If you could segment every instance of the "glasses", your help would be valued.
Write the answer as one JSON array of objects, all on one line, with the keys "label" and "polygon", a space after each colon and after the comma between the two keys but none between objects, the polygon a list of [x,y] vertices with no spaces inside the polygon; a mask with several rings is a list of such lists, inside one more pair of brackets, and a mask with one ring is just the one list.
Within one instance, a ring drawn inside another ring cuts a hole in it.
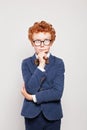
[{"label": "glasses", "polygon": [[46,39],[43,41],[36,39],[38,40],[35,40],[33,41],[36,47],[37,46],[41,46],[42,42],[45,46],[48,46],[50,44],[51,40],[50,39]]}]

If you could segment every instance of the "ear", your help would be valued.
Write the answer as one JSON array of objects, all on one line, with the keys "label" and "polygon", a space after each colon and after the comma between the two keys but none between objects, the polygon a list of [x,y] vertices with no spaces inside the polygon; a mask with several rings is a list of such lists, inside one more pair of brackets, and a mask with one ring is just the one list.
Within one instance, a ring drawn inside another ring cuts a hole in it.
[{"label": "ear", "polygon": [[50,46],[54,45],[53,44],[53,41],[51,41]]},{"label": "ear", "polygon": [[34,44],[33,41],[31,41],[31,44],[34,48]]}]

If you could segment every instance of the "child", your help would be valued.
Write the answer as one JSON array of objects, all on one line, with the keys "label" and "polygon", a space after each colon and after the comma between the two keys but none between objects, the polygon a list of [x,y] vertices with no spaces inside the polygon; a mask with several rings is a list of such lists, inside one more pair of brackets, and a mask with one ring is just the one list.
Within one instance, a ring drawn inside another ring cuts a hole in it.
[{"label": "child", "polygon": [[64,68],[64,64],[63,60],[55,56],[54,56],[50,53],[50,49],[52,46],[52,45],[54,42],[56,35],[55,28],[54,30],[53,26],[45,21],[40,21],[42,22],[35,22],[33,26],[29,28],[28,33],[28,37],[31,43],[31,44],[35,51],[34,55],[30,57],[23,60],[22,65],[22,72],[24,81],[24,85],[21,91],[21,92],[25,99],[24,99],[21,115],[24,116],[25,122],[25,130],[60,130],[61,122],[61,118],[63,117],[61,103],[61,98],[63,93],[64,85],[64,73],[65,69]]}]

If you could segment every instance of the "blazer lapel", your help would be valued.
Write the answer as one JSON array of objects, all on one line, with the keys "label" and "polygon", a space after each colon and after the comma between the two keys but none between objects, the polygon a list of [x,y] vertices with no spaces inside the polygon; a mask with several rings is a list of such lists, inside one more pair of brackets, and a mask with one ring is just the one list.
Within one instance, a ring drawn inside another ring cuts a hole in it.
[{"label": "blazer lapel", "polygon": [[54,56],[50,54],[49,59],[49,64],[46,64],[45,68],[47,72],[54,64]]},{"label": "blazer lapel", "polygon": [[37,67],[34,62],[36,58],[35,53],[33,56],[28,59],[30,59],[28,65],[32,74],[33,74],[35,70]]}]

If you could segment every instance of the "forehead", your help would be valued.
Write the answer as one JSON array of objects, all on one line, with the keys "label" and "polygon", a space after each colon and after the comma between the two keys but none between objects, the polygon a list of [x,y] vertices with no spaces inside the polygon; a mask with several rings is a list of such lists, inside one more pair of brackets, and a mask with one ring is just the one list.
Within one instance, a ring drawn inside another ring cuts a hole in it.
[{"label": "forehead", "polygon": [[32,40],[39,39],[43,40],[46,39],[51,39],[51,34],[47,32],[40,32],[38,33],[34,33],[32,38],[34,39]]}]

